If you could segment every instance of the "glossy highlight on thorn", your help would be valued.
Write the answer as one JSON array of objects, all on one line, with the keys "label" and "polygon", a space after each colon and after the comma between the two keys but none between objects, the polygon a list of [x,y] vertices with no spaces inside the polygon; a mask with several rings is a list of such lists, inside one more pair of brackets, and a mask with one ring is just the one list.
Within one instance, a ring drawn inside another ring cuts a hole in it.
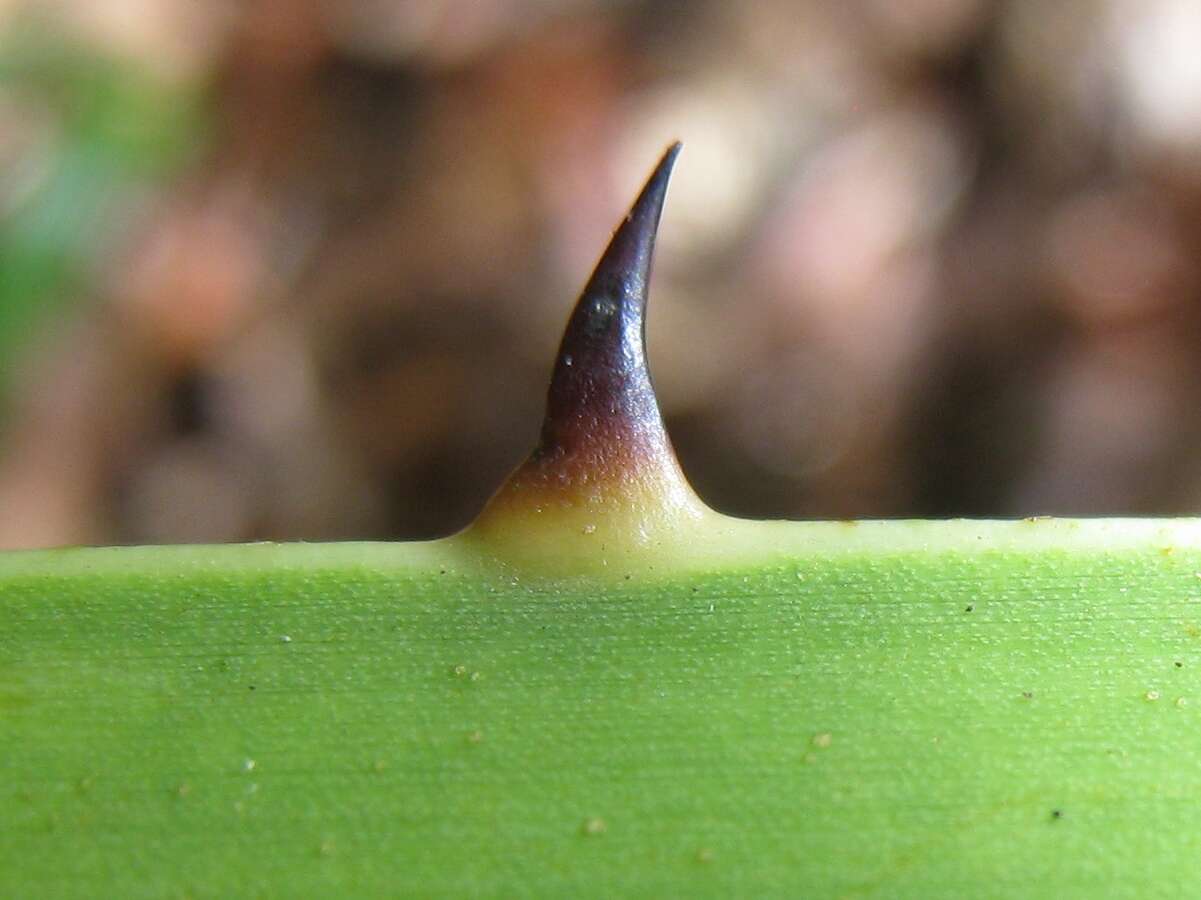
[{"label": "glossy highlight on thorn", "polygon": [[507,536],[517,532],[524,547],[536,546],[540,534],[553,535],[561,542],[567,534],[587,537],[593,554],[601,543],[609,554],[659,545],[708,512],[686,483],[665,430],[646,360],[645,319],[655,240],[670,177],[682,144],[670,145],[602,254],[569,319],[552,374],[539,445],[488,504],[471,531],[490,542],[514,543]]}]

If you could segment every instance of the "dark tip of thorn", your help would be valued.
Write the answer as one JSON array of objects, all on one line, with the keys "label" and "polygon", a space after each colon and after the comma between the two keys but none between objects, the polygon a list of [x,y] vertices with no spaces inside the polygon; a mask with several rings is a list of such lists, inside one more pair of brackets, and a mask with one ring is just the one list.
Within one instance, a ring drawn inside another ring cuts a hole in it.
[{"label": "dark tip of thorn", "polygon": [[677,157],[682,147],[681,142],[675,142],[665,152],[623,221],[617,229],[583,293],[580,306],[590,294],[609,292],[620,287],[623,300],[633,303],[641,309],[645,308],[654,245],[669,180]]},{"label": "dark tip of thorn", "polygon": [[547,417],[543,433],[543,451],[563,444],[571,425],[583,418],[606,420],[610,426],[621,428],[623,423],[640,431],[659,425],[659,412],[646,367],[644,341],[646,304],[654,245],[668,183],[682,143],[675,142],[667,149],[601,257],[572,314],[562,342],[549,393]]}]

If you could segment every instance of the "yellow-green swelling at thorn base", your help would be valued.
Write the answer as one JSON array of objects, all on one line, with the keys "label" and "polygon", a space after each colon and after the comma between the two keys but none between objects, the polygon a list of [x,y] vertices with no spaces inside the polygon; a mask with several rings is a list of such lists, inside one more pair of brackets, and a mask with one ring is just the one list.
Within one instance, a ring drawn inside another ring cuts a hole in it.
[{"label": "yellow-green swelling at thorn base", "polygon": [[[723,518],[695,500],[669,454],[637,342],[652,238],[670,157],[643,195],[590,282],[561,354],[541,447],[468,531],[431,543],[81,549],[0,554],[0,896],[89,897],[394,896],[1181,897],[1197,892],[1201,855],[1201,520],[770,523]],[[604,365],[582,382],[570,371],[580,350]]]}]

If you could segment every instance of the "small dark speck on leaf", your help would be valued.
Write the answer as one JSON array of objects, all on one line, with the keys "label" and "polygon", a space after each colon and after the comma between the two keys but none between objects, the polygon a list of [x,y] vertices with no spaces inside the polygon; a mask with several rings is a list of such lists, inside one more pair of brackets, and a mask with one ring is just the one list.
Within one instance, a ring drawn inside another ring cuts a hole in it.
[{"label": "small dark speck on leaf", "polygon": [[1059,809],[1054,809],[1051,813],[1052,819],[1057,820],[1061,819],[1063,816],[1063,811]]},{"label": "small dark speck on leaf", "polygon": [[1174,666],[1178,668],[1182,668],[1183,666],[1183,662],[1181,661],[1174,661]]},{"label": "small dark speck on leaf", "polygon": [[974,604],[970,604],[965,607],[965,612],[970,612],[974,611]]},{"label": "small dark speck on leaf", "polygon": [[249,687],[247,688],[251,691],[252,691],[256,690],[256,686],[252,684],[247,686]]},{"label": "small dark speck on leaf", "polygon": [[1023,691],[1021,695],[1025,699],[1032,699],[1034,695],[1032,691]]}]

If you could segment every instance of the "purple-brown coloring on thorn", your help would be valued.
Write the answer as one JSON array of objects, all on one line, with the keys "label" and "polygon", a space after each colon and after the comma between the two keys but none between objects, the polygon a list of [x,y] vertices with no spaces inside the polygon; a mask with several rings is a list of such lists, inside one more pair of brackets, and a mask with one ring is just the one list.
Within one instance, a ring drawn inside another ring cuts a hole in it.
[{"label": "purple-brown coloring on thorn", "polygon": [[598,527],[588,517],[621,521],[622,541],[653,542],[655,534],[674,527],[681,514],[694,518],[704,509],[687,484],[675,458],[663,424],[647,366],[645,351],[645,317],[654,243],[670,175],[681,145],[677,142],[668,149],[614,235],[584,289],[567,324],[548,391],[547,409],[538,447],[495,496],[477,522],[476,531],[507,526],[505,519],[526,512],[541,516],[557,509],[579,514],[585,530]]},{"label": "purple-brown coloring on thorn", "polygon": [[595,472],[652,461],[662,454],[671,454],[647,366],[645,354],[645,318],[654,244],[669,178],[681,145],[676,143],[667,151],[608,245],[581,295],[566,327],[551,381],[540,443],[524,470],[559,474],[581,466]]}]

